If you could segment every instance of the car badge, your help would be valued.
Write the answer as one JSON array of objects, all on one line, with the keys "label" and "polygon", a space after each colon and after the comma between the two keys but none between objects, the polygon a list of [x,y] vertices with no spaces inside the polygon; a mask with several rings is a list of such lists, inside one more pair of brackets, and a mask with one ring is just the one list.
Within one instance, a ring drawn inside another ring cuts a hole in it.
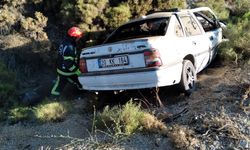
[{"label": "car badge", "polygon": [[112,52],[112,47],[108,47],[108,51],[111,52]]}]

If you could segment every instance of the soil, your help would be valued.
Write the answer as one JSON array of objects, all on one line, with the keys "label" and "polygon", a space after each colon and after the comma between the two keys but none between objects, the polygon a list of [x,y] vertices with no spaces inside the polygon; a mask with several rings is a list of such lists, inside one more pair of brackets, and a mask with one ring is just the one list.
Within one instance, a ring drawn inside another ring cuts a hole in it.
[{"label": "soil", "polygon": [[[186,130],[192,131],[192,138],[199,142],[184,144],[179,144],[183,141],[175,141],[179,138],[153,133],[137,133],[130,137],[123,140],[117,139],[110,140],[106,134],[92,134],[92,126],[93,110],[88,108],[90,108],[93,100],[90,92],[73,92],[75,88],[67,87],[74,93],[69,93],[65,95],[73,105],[75,111],[66,117],[66,119],[60,122],[54,122],[41,124],[34,122],[20,122],[16,124],[11,124],[4,122],[0,124],[0,149],[6,150],[13,149],[106,149],[136,149],[140,150],[153,149],[162,150],[178,148],[183,149],[250,149],[250,112],[243,108],[242,101],[250,101],[249,96],[242,98],[250,85],[250,71],[248,66],[242,69],[233,64],[229,65],[221,64],[217,61],[202,72],[198,74],[198,85],[197,89],[192,95],[188,97],[177,91],[177,87],[172,87],[160,88],[159,95],[164,107],[157,107],[155,92],[139,91],[121,93],[120,98],[125,95],[135,100],[140,100],[145,102],[145,108],[153,110],[156,116],[166,113],[171,114],[176,117],[170,118],[162,118],[167,126],[180,126],[185,132]],[[107,103],[110,105],[118,105],[113,101]]]}]

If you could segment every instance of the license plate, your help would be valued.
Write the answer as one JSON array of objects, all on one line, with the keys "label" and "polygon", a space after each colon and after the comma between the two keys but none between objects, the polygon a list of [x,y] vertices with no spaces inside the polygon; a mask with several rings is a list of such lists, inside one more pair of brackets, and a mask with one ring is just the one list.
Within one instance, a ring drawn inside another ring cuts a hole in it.
[{"label": "license plate", "polygon": [[112,67],[121,66],[127,65],[129,64],[128,57],[127,55],[122,55],[124,56],[117,56],[110,58],[99,59],[98,61],[99,63],[99,67],[102,68]]}]

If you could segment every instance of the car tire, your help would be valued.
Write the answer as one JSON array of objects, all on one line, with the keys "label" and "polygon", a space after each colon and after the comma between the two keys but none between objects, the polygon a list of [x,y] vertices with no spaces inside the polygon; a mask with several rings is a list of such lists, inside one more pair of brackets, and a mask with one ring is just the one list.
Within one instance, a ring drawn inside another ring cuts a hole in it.
[{"label": "car tire", "polygon": [[183,62],[183,66],[182,71],[180,85],[181,89],[185,94],[185,95],[189,96],[194,90],[195,92],[196,86],[197,76],[195,68],[193,64],[190,60],[184,60]]}]

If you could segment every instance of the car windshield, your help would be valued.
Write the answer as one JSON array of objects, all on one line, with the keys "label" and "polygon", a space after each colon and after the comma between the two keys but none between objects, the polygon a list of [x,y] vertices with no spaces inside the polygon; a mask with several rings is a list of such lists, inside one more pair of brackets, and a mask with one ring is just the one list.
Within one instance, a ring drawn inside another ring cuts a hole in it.
[{"label": "car windshield", "polygon": [[152,36],[163,36],[165,35],[169,20],[170,19],[165,17],[163,18],[158,18],[141,20],[141,21],[134,22],[121,26],[111,34],[108,38],[104,43],[110,43],[125,40],[130,39],[147,37]]}]

